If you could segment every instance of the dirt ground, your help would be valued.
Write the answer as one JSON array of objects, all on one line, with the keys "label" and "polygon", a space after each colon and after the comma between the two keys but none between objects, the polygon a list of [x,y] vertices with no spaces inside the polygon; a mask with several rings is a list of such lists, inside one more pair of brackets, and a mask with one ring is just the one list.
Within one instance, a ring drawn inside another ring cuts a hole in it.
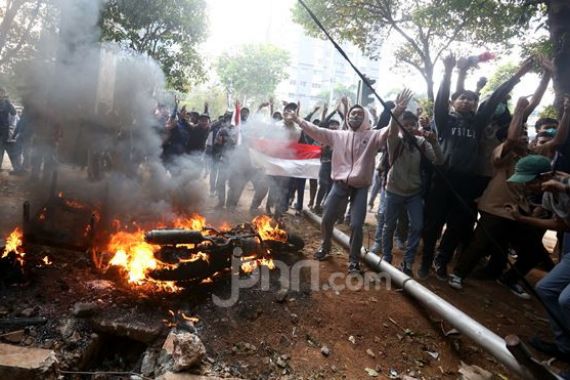
[{"label": "dirt ground", "polygon": [[[16,344],[52,348],[61,351],[69,370],[76,368],[78,362],[64,352],[74,352],[74,343],[63,337],[61,325],[76,302],[93,302],[104,306],[105,314],[126,313],[134,320],[157,322],[169,319],[169,310],[180,310],[199,319],[196,328],[207,349],[209,372],[248,379],[345,379],[392,378],[457,379],[461,362],[482,367],[498,379],[517,378],[469,339],[456,334],[444,335],[452,329],[438,317],[429,313],[398,289],[375,288],[356,290],[336,290],[326,286],[331,274],[346,272],[346,251],[335,244],[332,258],[318,264],[320,290],[310,290],[306,281],[299,291],[290,291],[284,301],[278,297],[279,284],[277,273],[273,273],[270,289],[264,292],[258,285],[242,291],[238,304],[227,308],[215,306],[211,295],[226,297],[230,292],[229,279],[223,278],[210,284],[192,288],[177,294],[148,294],[118,283],[109,288],[99,288],[88,285],[106,278],[96,271],[87,256],[80,253],[42,248],[35,255],[48,254],[54,263],[50,266],[33,268],[32,281],[28,286],[0,289],[0,318],[21,315],[24,310],[33,309],[32,315],[47,317],[46,326],[28,329]],[[469,280],[463,292],[456,291],[431,276],[423,284],[501,336],[516,334],[524,338],[537,334],[550,337],[546,316],[536,300],[525,301],[516,297],[494,282]],[[0,235],[5,236],[21,222],[22,203],[28,195],[25,189],[26,178],[15,178],[2,171],[0,175]],[[285,217],[287,229],[305,238],[305,247],[299,255],[288,255],[278,258],[291,265],[301,259],[310,258],[321,242],[318,228],[306,220],[291,214]],[[93,370],[131,367],[135,372],[140,363],[138,358],[147,347],[135,345],[123,352],[112,342],[108,342],[109,347],[115,346],[114,356],[99,357],[87,367]],[[209,220],[224,220],[235,224],[252,218],[244,209],[252,190],[248,187],[240,209],[232,213],[214,213],[214,200],[210,199],[201,211]],[[375,220],[373,214],[368,214],[366,236],[373,237]],[[79,328],[80,339],[87,340],[92,333],[90,325]],[[169,329],[164,325],[159,339],[149,345],[160,346]],[[536,271],[528,277],[534,282],[542,275]],[[127,351],[134,356],[126,365]],[[15,343],[1,336],[0,341]],[[122,366],[115,363],[122,357]]]}]

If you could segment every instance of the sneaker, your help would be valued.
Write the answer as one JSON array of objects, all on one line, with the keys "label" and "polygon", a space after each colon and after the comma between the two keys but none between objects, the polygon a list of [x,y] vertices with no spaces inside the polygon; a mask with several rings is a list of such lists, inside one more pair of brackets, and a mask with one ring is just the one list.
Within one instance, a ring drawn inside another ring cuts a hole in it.
[{"label": "sneaker", "polygon": [[360,274],[362,273],[359,263],[355,262],[350,262],[348,266],[348,274]]},{"label": "sneaker", "polygon": [[322,206],[318,205],[316,207],[315,205],[312,211],[316,214],[319,215],[322,215],[323,210]]},{"label": "sneaker", "polygon": [[417,278],[421,280],[424,280],[428,278],[430,270],[430,268],[428,265],[427,267],[421,266],[417,273]]},{"label": "sneaker", "polygon": [[441,281],[446,281],[448,278],[447,268],[445,265],[441,265],[437,260],[433,260],[433,268],[435,272],[437,278]]},{"label": "sneaker", "polygon": [[504,278],[497,278],[497,283],[505,287],[517,296],[523,299],[528,300],[531,298],[530,294],[526,292],[523,286],[522,287],[519,283],[513,282],[515,283],[510,283],[506,281],[504,281]]},{"label": "sneaker", "polygon": [[463,289],[463,279],[460,277],[454,274],[450,274],[449,277],[448,282],[449,286],[455,289],[459,290]]},{"label": "sneaker", "polygon": [[405,251],[406,249],[406,242],[401,240],[397,238],[395,239],[397,248],[401,251]]},{"label": "sneaker", "polygon": [[411,266],[409,266],[404,262],[402,262],[399,267],[398,269],[408,276],[412,278],[413,278],[413,272],[411,268]]},{"label": "sneaker", "polygon": [[295,214],[294,215],[298,217],[298,216],[302,216],[302,211],[300,210],[295,210]]},{"label": "sneaker", "polygon": [[322,261],[329,257],[329,251],[324,249],[322,247],[318,249],[313,256],[314,259],[320,261]]},{"label": "sneaker", "polygon": [[530,346],[536,350],[548,355],[556,358],[567,363],[570,363],[570,353],[567,353],[560,350],[557,344],[539,338],[535,336],[531,338],[528,342]]}]

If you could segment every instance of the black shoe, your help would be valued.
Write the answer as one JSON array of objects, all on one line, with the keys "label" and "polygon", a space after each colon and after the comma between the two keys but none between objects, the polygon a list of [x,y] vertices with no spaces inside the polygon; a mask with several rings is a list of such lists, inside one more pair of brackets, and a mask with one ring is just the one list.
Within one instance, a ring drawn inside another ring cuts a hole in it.
[{"label": "black shoe", "polygon": [[447,266],[443,265],[436,260],[434,260],[433,264],[433,268],[437,278],[441,281],[447,281],[448,279]]},{"label": "black shoe", "polygon": [[497,283],[505,287],[512,292],[512,293],[521,298],[527,300],[531,299],[531,298],[530,294],[525,291],[524,287],[519,284],[520,283],[513,282],[509,282],[504,280],[504,276],[503,278],[502,276],[497,279]]},{"label": "black shoe", "polygon": [[313,257],[315,260],[322,261],[329,257],[329,251],[324,249],[321,246],[315,253]]},{"label": "black shoe", "polygon": [[413,278],[413,272],[410,266],[409,266],[404,262],[402,262],[399,267],[398,269],[408,276],[412,278]]},{"label": "black shoe", "polygon": [[429,266],[425,267],[422,265],[418,271],[417,274],[418,279],[423,280],[427,279],[429,275],[430,269],[430,267]]},{"label": "black shoe", "polygon": [[530,339],[528,343],[535,349],[541,352],[550,356],[556,357],[558,359],[567,363],[570,363],[570,353],[562,352],[554,342],[550,342],[539,338],[535,336]]},{"label": "black shoe", "polygon": [[349,275],[354,274],[362,274],[362,271],[360,267],[359,263],[355,262],[350,262],[348,266],[348,273]]}]

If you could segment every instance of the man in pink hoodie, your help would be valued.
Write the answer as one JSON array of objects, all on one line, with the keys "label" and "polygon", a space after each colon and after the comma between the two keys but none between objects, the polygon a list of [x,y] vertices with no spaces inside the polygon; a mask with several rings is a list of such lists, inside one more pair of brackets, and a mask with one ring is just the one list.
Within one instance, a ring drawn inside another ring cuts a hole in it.
[{"label": "man in pink hoodie", "polygon": [[311,123],[300,118],[296,112],[284,112],[284,118],[295,122],[302,128],[304,132],[318,142],[331,147],[333,151],[331,176],[333,181],[333,186],[326,200],[321,227],[323,243],[314,256],[316,260],[325,260],[330,253],[334,224],[338,217],[339,210],[345,210],[346,203],[350,201],[351,222],[350,251],[348,273],[360,272],[359,261],[363,238],[363,226],[366,214],[368,188],[372,181],[375,164],[375,157],[380,147],[385,144],[386,136],[383,130],[371,130],[369,115],[365,109],[359,105],[355,105],[348,112],[346,118],[347,130],[335,130],[320,128]]}]

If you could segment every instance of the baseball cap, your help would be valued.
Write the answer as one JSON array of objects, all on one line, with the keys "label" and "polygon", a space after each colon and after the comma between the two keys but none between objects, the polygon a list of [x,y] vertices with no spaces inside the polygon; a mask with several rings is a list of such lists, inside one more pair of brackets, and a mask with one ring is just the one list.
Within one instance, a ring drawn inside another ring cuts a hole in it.
[{"label": "baseball cap", "polygon": [[531,181],[535,179],[542,173],[548,172],[552,170],[550,161],[547,157],[539,155],[530,155],[525,157],[518,161],[515,167],[515,172],[508,180],[508,182],[515,183],[523,184]]}]

